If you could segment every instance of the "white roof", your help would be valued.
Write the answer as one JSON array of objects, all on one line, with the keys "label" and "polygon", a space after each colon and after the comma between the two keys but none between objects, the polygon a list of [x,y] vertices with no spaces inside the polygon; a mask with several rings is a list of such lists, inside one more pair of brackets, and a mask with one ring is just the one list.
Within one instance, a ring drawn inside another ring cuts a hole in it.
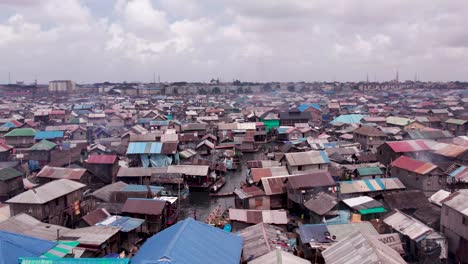
[{"label": "white roof", "polygon": [[429,199],[431,203],[436,204],[434,205],[442,206],[441,201],[448,197],[450,194],[451,193],[445,190],[439,190],[431,196],[430,197]]},{"label": "white roof", "polygon": [[354,207],[358,205],[366,203],[372,201],[374,201],[374,199],[370,197],[366,196],[359,196],[361,197],[357,197],[348,199],[345,199],[342,201],[350,207]]},{"label": "white roof", "polygon": [[394,210],[388,216],[384,218],[383,222],[391,227],[398,232],[409,237],[409,238],[418,242],[425,238],[430,233],[434,232],[434,230],[414,218],[407,215],[403,213],[398,210]]}]

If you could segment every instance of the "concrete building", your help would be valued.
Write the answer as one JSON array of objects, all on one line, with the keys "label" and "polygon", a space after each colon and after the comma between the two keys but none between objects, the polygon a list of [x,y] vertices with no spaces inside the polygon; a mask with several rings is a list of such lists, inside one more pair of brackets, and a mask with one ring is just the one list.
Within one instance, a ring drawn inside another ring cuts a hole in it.
[{"label": "concrete building", "polygon": [[51,93],[70,93],[75,91],[76,87],[75,83],[73,81],[69,80],[55,80],[49,82],[49,86],[48,91]]}]

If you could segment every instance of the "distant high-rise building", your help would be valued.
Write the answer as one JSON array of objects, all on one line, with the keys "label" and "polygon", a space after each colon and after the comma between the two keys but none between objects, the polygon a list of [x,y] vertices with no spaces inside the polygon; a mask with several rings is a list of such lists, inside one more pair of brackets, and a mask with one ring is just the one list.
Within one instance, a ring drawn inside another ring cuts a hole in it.
[{"label": "distant high-rise building", "polygon": [[49,82],[49,86],[48,91],[52,93],[69,93],[74,91],[76,87],[75,83],[73,81],[69,80],[55,80]]}]

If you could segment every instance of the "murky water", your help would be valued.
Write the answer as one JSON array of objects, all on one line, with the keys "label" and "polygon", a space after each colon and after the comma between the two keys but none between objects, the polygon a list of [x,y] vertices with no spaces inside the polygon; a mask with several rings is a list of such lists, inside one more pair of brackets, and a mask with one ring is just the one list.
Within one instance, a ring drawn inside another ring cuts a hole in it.
[{"label": "murky water", "polygon": [[[190,217],[195,218],[200,221],[204,221],[207,216],[217,205],[221,205],[223,209],[234,206],[234,197],[220,197],[218,198],[210,197],[208,192],[191,192],[188,198],[182,201],[181,204],[180,220]],[[254,159],[254,154],[244,154],[241,159],[239,168],[235,171],[231,171],[226,174],[226,183],[218,193],[231,192],[236,188],[240,188],[240,182],[245,181],[245,177],[248,169],[246,161]]]}]

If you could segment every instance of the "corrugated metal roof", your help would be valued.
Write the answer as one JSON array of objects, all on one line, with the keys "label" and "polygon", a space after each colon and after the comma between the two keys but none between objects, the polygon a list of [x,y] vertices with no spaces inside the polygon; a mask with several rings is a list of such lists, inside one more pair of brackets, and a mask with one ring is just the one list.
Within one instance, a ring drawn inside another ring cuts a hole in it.
[{"label": "corrugated metal roof", "polygon": [[1,222],[0,223],[0,230],[21,234],[51,241],[56,240],[57,236],[57,231],[58,229],[61,235],[69,231],[71,229],[57,225],[53,225],[46,223],[40,221],[25,213],[22,213],[11,217]]},{"label": "corrugated metal roof", "polygon": [[468,216],[468,193],[465,191],[458,191],[453,193],[445,199],[441,201],[440,202],[440,203],[449,207],[457,211],[466,216]]},{"label": "corrugated metal roof", "polygon": [[445,190],[440,190],[438,191],[429,197],[429,201],[434,204],[435,204],[441,207],[442,205],[441,201],[442,202],[445,199],[450,196],[451,193]]},{"label": "corrugated metal roof", "polygon": [[226,232],[222,230],[196,221],[190,218],[188,218],[160,232],[147,240],[135,255],[132,260],[132,264],[145,264],[151,262],[182,263],[203,264],[216,264],[221,262],[228,264],[236,264],[240,263],[242,247],[242,239],[235,235]]},{"label": "corrugated metal roof", "polygon": [[297,189],[305,189],[317,187],[332,186],[337,185],[329,172],[318,172],[316,173],[311,173],[299,175],[292,175],[288,178],[288,182],[287,184],[288,188]]},{"label": "corrugated metal roof", "polygon": [[329,161],[327,154],[323,151],[309,151],[307,152],[287,153],[285,154],[287,162],[291,166],[311,165],[314,164],[323,164],[330,163],[330,159]]},{"label": "corrugated metal roof", "polygon": [[392,150],[398,153],[410,152],[425,151],[432,149],[426,143],[424,140],[408,140],[406,141],[394,141],[384,143],[387,144],[392,148]]},{"label": "corrugated metal roof", "polygon": [[407,236],[411,239],[417,242],[421,241],[423,239],[428,235],[434,231],[433,229],[427,226],[421,222],[412,217],[405,214],[395,209],[384,218],[383,221],[386,224],[390,226],[396,231],[402,234]]},{"label": "corrugated metal roof", "polygon": [[33,145],[29,150],[40,151],[44,151],[42,150],[48,151],[56,147],[57,146],[56,144],[45,139],[44,139],[39,142]]},{"label": "corrugated metal roof", "polygon": [[403,264],[407,264],[400,255],[400,254],[393,249],[379,241],[374,237],[357,231],[352,233],[347,237],[323,251],[322,254],[326,263],[341,264],[368,263],[382,263]]},{"label": "corrugated metal roof", "polygon": [[61,179],[80,180],[82,176],[86,173],[86,169],[82,168],[69,168],[57,167],[53,167],[46,165],[46,166],[42,168],[40,172],[35,176],[40,178]]},{"label": "corrugated metal roof", "polygon": [[365,180],[343,181],[339,182],[340,188],[340,193],[345,194],[358,193],[371,192],[388,190],[405,189],[405,187],[398,178],[385,178],[381,179],[371,179]]},{"label": "corrugated metal roof", "polygon": [[19,263],[22,264],[129,264],[131,260],[130,259],[120,258],[70,258],[56,259],[34,258],[21,258]]},{"label": "corrugated metal roof", "polygon": [[340,115],[330,122],[332,124],[338,123],[351,124],[360,123],[360,122],[364,117],[363,115],[357,114],[350,114],[348,115]]},{"label": "corrugated metal roof", "polygon": [[139,214],[152,215],[161,215],[163,210],[166,206],[166,201],[158,200],[154,199],[132,198],[128,198],[124,204],[122,208],[122,212]]},{"label": "corrugated metal roof", "polygon": [[167,173],[174,173],[192,176],[207,176],[209,171],[209,166],[201,165],[170,165],[169,167],[168,165]]},{"label": "corrugated metal roof", "polygon": [[64,237],[78,237],[77,241],[84,245],[91,246],[100,246],[105,243],[111,238],[119,232],[121,228],[120,227],[106,226],[92,226],[88,227],[80,228],[73,229],[61,235]]},{"label": "corrugated metal roof", "polygon": [[128,232],[133,230],[137,228],[142,225],[145,221],[146,220],[141,219],[128,217],[124,216],[117,216],[113,215],[115,216],[110,216],[100,222],[96,223],[96,225],[101,226],[112,226],[119,227],[121,228],[120,232]]},{"label": "corrugated metal roof", "polygon": [[276,264],[280,263],[289,264],[310,264],[311,262],[307,260],[294,255],[288,252],[284,251],[280,249],[275,249],[275,250],[268,253],[251,261],[248,262],[248,264]]},{"label": "corrugated metal roof", "polygon": [[357,168],[357,171],[360,176],[380,175],[384,174],[383,173],[382,170],[378,167],[365,167],[363,168]]},{"label": "corrugated metal roof", "polygon": [[13,168],[2,168],[4,169],[0,169],[0,181],[6,181],[15,178],[20,177],[24,174],[23,173]]},{"label": "corrugated metal roof", "polygon": [[432,171],[438,167],[432,163],[428,163],[410,158],[406,156],[401,156],[390,164],[392,165],[390,166],[394,167],[419,174],[424,175]]},{"label": "corrugated metal roof", "polygon": [[35,138],[36,140],[49,139],[63,138],[64,136],[64,131],[37,131],[35,135]]},{"label": "corrugated metal roof", "polygon": [[56,246],[56,243],[49,241],[18,234],[2,231],[0,231],[0,264],[7,264],[18,263],[18,259],[22,257],[38,257],[52,248]]},{"label": "corrugated metal roof", "polygon": [[323,215],[327,213],[335,207],[338,203],[338,199],[335,197],[328,194],[324,192],[320,192],[320,193],[314,196],[306,202],[304,204],[305,207],[318,215]]},{"label": "corrugated metal roof", "polygon": [[277,176],[282,176],[289,175],[289,173],[286,167],[285,166],[281,166],[279,167],[259,168],[252,168],[250,172],[251,176],[252,176],[253,182],[259,182],[262,178],[266,177]]},{"label": "corrugated metal roof", "polygon": [[6,201],[6,203],[36,204],[43,204],[47,202],[70,193],[85,187],[87,185],[66,179],[61,179],[59,180],[53,181],[45,184],[39,187],[22,193]]},{"label": "corrugated metal roof", "polygon": [[159,142],[130,142],[129,146],[128,146],[126,154],[175,154],[177,150],[177,142],[167,142],[163,143]]},{"label": "corrugated metal roof", "polygon": [[115,155],[89,155],[87,161],[86,159],[86,163],[93,164],[113,164],[116,162],[117,158],[117,156]]},{"label": "corrugated metal roof", "polygon": [[34,137],[36,133],[36,132],[34,129],[30,128],[17,128],[13,130],[6,134],[5,133],[5,137]]},{"label": "corrugated metal roof", "polygon": [[261,222],[271,224],[287,224],[288,221],[287,212],[283,210],[249,210],[229,208],[229,217],[231,220],[243,222],[256,224]]}]

